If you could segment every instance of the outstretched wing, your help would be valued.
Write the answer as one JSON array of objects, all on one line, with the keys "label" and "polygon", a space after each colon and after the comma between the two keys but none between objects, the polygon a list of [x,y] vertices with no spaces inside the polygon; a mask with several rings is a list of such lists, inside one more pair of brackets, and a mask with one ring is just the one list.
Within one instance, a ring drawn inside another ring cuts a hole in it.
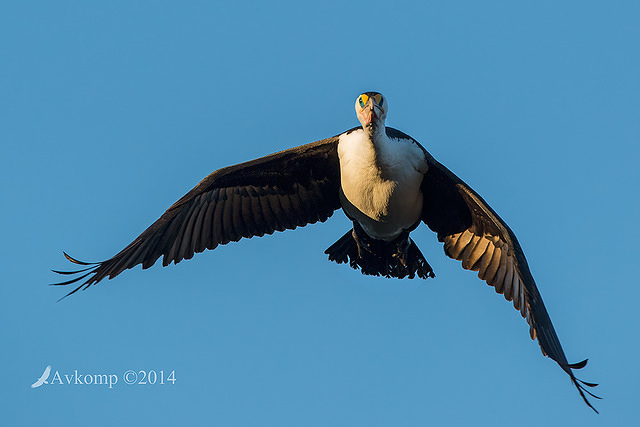
[{"label": "outstretched wing", "polygon": [[423,180],[422,189],[424,195],[423,220],[437,235],[439,241],[444,243],[444,249],[447,256],[462,262],[462,267],[468,270],[478,271],[478,276],[509,301],[513,301],[514,306],[529,323],[531,339],[537,338],[543,354],[553,359],[571,378],[585,402],[595,411],[584,393],[596,397],[583,386],[593,387],[597,385],[578,380],[571,370],[584,368],[588,360],[574,364],[569,364],[563,350],[529,268],[523,252],[514,234],[507,225],[480,196],[461,180],[427,153],[430,167]]},{"label": "outstretched wing", "polygon": [[53,271],[62,274],[82,274],[74,279],[55,285],[66,285],[86,279],[82,284],[70,292],[66,297],[107,277],[113,278],[125,270],[142,263],[143,270],[150,267],[163,255],[163,266],[192,258],[192,254],[245,238],[263,235],[325,220],[339,207],[339,162],[337,154],[338,136],[322,140],[273,154],[251,161],[220,169],[212,173],[168,209],[164,214],[123,250],[110,259],[97,263],[88,263],[77,260],[64,253],[70,262],[88,267],[75,271]]}]

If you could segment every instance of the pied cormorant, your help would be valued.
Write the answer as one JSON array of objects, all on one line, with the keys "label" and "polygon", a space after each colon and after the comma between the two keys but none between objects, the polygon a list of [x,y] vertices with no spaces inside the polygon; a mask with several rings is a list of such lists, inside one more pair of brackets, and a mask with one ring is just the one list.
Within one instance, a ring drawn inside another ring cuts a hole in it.
[{"label": "pied cormorant", "polygon": [[568,363],[518,241],[508,226],[480,196],[460,179],[437,161],[414,139],[400,131],[384,126],[389,104],[379,92],[367,92],[357,96],[355,109],[361,125],[335,136],[213,172],[179,200],[129,245],[110,259],[97,263],[82,262],[66,254],[67,259],[86,268],[60,274],[80,274],[80,276],[57,285],[66,285],[86,279],[68,295],[140,264],[144,270],[150,267],[162,256],[163,266],[191,258],[196,253],[245,238],[263,235],[324,221],[340,208],[353,223],[353,228],[325,251],[331,261],[346,263],[365,274],[399,278],[434,277],[434,272],[408,234],[422,222],[437,234],[447,256],[462,262],[462,268],[479,272],[478,276],[514,305],[529,324],[531,339],[537,338],[543,353],[556,361],[569,376],[587,405],[595,410],[584,393],[596,397],[584,387],[597,385],[578,380],[571,370],[583,368],[587,362]]}]

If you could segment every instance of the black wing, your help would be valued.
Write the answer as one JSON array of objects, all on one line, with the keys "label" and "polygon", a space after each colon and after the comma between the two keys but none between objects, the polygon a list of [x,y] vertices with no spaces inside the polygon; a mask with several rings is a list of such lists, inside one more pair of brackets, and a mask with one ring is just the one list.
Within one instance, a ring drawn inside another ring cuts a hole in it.
[{"label": "black wing", "polygon": [[423,180],[422,189],[424,195],[423,220],[437,235],[439,241],[444,243],[444,249],[447,256],[462,262],[462,268],[478,272],[478,276],[509,301],[513,301],[514,306],[529,323],[531,339],[537,338],[543,354],[553,359],[570,377],[587,405],[597,412],[585,396],[585,392],[598,399],[583,386],[593,387],[598,385],[581,381],[574,376],[572,370],[584,368],[588,360],[574,364],[569,364],[560,343],[529,268],[523,252],[514,234],[507,225],[479,195],[454,174],[426,153],[430,167]]},{"label": "black wing", "polygon": [[67,285],[87,278],[82,284],[70,292],[66,297],[107,277],[113,278],[125,270],[142,263],[143,270],[150,267],[163,255],[163,266],[192,258],[192,254],[245,238],[263,235],[325,220],[340,206],[339,197],[340,172],[337,151],[338,136],[322,140],[273,154],[251,161],[220,169],[212,173],[168,209],[164,214],[123,250],[110,259],[97,263],[84,263],[64,254],[70,262],[88,267],[77,271],[53,271],[62,274],[83,274],[79,277],[55,285]]}]

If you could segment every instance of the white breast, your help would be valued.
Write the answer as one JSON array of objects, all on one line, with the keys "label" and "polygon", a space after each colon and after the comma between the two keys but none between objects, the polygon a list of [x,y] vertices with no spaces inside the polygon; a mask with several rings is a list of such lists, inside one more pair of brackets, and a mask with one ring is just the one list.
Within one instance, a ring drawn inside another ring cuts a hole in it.
[{"label": "white breast", "polygon": [[359,129],[346,135],[341,135],[338,144],[338,153],[341,171],[341,203],[346,214],[351,218],[357,220],[367,233],[372,237],[383,240],[392,240],[404,230],[410,228],[420,219],[423,201],[420,186],[428,167],[424,153],[421,148],[409,140],[389,138],[385,135],[379,135],[373,143],[363,130]]}]

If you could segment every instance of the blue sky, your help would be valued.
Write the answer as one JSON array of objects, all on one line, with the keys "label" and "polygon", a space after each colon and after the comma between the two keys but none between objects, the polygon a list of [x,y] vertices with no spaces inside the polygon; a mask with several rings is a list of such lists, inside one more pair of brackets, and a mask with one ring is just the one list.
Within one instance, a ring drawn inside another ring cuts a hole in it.
[{"label": "blue sky", "polygon": [[[640,295],[637,274],[640,162],[640,4],[636,2],[379,2],[214,2],[34,2],[5,2],[0,15],[0,111],[3,293],[1,315],[3,417],[9,424],[112,425],[118,423],[245,425],[524,425],[632,425],[637,419],[640,344],[637,336]],[[369,90],[384,92],[389,104],[388,124],[407,132],[481,194],[516,231],[569,360],[591,359],[581,378],[600,383],[597,417],[583,403],[567,377],[528,337],[528,326],[509,303],[456,262],[446,258],[433,233],[423,226],[412,235],[437,274],[436,280],[395,281],[369,277],[327,261],[323,252],[350,227],[341,211],[322,224],[220,247],[172,267],[137,268],[57,303],[67,290],[46,285],[60,279],[49,270],[69,268],[62,250],[83,260],[103,260],[118,252],[201,179],[215,169],[340,133],[358,123],[352,107],[358,93]],[[110,389],[103,385],[53,384],[30,388],[48,364],[61,375],[116,374],[120,381]],[[123,374],[128,371],[176,372],[174,384],[124,384]]]}]

